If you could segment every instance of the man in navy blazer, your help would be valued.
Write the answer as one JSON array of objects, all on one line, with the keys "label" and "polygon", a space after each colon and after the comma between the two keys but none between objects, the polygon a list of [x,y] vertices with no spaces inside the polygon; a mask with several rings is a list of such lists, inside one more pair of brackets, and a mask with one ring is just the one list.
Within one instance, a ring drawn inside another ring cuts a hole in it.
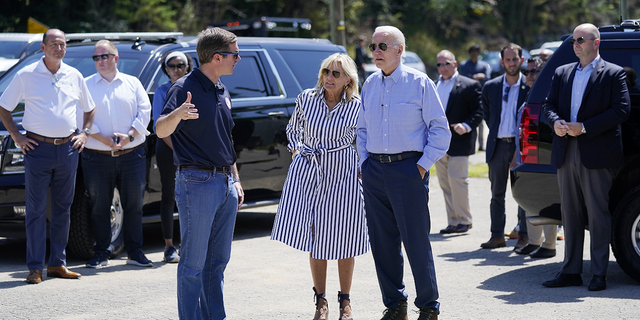
[{"label": "man in navy blazer", "polygon": [[543,106],[547,123],[553,124],[554,132],[552,145],[551,164],[557,168],[563,224],[565,232],[565,257],[560,271],[553,280],[545,281],[543,285],[549,287],[580,286],[582,282],[584,228],[588,225],[591,238],[590,256],[592,277],[588,291],[606,290],[606,275],[609,259],[609,249],[611,234],[611,215],[608,208],[609,194],[616,171],[624,162],[620,124],[628,118],[630,110],[630,98],[625,80],[626,74],[623,68],[603,60],[599,55],[600,33],[593,24],[582,24],[575,28],[571,42],[579,63],[567,64],[556,69],[551,88]]},{"label": "man in navy blazer", "polygon": [[[489,169],[492,196],[490,205],[491,221],[491,237],[489,241],[481,244],[482,248],[489,249],[505,247],[504,231],[506,218],[505,213],[505,198],[510,164],[513,158],[515,150],[515,140],[518,135],[517,110],[525,101],[530,88],[526,85],[526,81],[520,70],[522,64],[524,60],[522,56],[522,48],[516,44],[510,43],[501,49],[501,63],[505,69],[505,74],[486,82],[482,91],[482,98],[483,116],[489,128],[486,150],[486,159]],[[519,239],[515,249],[526,246],[526,221],[523,216],[519,221],[520,226]]]},{"label": "man in navy blazer", "polygon": [[453,53],[447,50],[442,50],[437,56],[437,67],[440,75],[436,89],[446,113],[452,135],[449,148],[446,155],[435,163],[438,180],[444,195],[448,220],[448,226],[439,232],[443,234],[467,232],[472,226],[472,216],[470,210],[468,192],[468,178],[469,156],[475,153],[475,143],[477,135],[476,129],[482,120],[481,97],[481,86],[479,82],[460,75],[457,70],[457,62]]}]

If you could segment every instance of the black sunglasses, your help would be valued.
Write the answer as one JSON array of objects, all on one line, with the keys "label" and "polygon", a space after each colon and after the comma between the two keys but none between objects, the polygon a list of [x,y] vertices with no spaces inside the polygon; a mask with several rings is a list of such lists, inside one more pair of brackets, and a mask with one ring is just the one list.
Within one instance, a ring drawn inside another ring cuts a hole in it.
[{"label": "black sunglasses", "polygon": [[103,54],[101,55],[93,55],[92,57],[93,61],[99,61],[101,58],[102,60],[106,60],[111,56],[115,56],[115,54]]},{"label": "black sunglasses", "polygon": [[505,91],[503,97],[503,101],[508,102],[508,100],[510,89],[512,87],[508,86],[506,88],[505,86]]},{"label": "black sunglasses", "polygon": [[168,69],[175,69],[184,70],[186,68],[186,64],[176,64],[178,65],[167,64],[166,67]]},{"label": "black sunglasses", "polygon": [[237,53],[229,52],[215,52],[217,53],[213,53],[215,54],[213,55],[218,54],[225,56],[232,55],[234,59],[238,59],[239,55],[239,53],[235,52]]},{"label": "black sunglasses", "polygon": [[532,76],[540,72],[540,71],[536,69],[533,69],[529,70],[525,70],[521,72],[526,76],[531,75],[532,75]]},{"label": "black sunglasses", "polygon": [[437,63],[436,65],[438,68],[442,66],[448,66],[452,64],[449,62],[445,62],[447,63]]},{"label": "black sunglasses", "polygon": [[570,42],[573,46],[577,41],[579,45],[583,44],[586,40],[595,40],[595,38],[588,38],[580,37],[576,39],[570,39]]},{"label": "black sunglasses", "polygon": [[380,43],[376,45],[375,43],[371,43],[368,47],[372,52],[376,50],[376,47],[380,48],[380,50],[385,51],[388,49],[388,45],[385,43]]},{"label": "black sunglasses", "polygon": [[322,70],[322,74],[323,76],[327,76],[329,73],[331,71],[333,77],[337,79],[341,77],[341,73],[338,71],[332,71],[330,70],[326,68],[323,68]]}]

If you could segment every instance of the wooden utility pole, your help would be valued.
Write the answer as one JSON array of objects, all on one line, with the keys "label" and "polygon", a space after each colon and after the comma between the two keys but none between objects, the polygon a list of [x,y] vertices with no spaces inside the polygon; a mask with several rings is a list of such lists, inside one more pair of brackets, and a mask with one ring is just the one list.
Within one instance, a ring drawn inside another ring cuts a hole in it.
[{"label": "wooden utility pole", "polygon": [[331,34],[330,34],[332,42],[339,45],[346,46],[345,22],[344,21],[344,5],[343,0],[331,0],[330,12],[331,10]]},{"label": "wooden utility pole", "polygon": [[626,0],[620,0],[620,6],[619,4],[620,10],[620,14],[621,22],[629,18],[628,1]]}]

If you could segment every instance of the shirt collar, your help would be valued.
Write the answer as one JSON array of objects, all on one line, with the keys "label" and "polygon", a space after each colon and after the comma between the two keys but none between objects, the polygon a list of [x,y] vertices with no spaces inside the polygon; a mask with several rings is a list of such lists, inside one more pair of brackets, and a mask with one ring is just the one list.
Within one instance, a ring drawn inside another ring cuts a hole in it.
[{"label": "shirt collar", "polygon": [[[116,74],[113,79],[110,83],[116,82],[115,81],[117,80],[122,81],[121,73],[116,69]],[[99,73],[95,73],[97,74],[95,81],[95,83],[97,83],[101,81],[105,81],[105,82],[109,83],[106,79],[104,79]]]},{"label": "shirt collar", "polygon": [[511,87],[509,88],[516,87],[522,87],[523,90],[524,88],[525,76],[521,73],[520,72],[518,81],[514,84],[510,86],[508,84],[506,80],[506,74],[504,75],[503,82],[503,88],[506,87]]},{"label": "shirt collar", "polygon": [[598,54],[595,59],[586,66],[584,68],[582,67],[581,66],[580,62],[577,63],[577,71],[579,71],[588,70],[591,66],[591,68],[595,69],[596,64],[598,63],[600,59],[600,55]]},{"label": "shirt collar", "polygon": [[222,86],[220,81],[219,80],[217,84],[215,84],[198,68],[194,68],[192,72],[198,79],[200,83],[205,91],[212,90],[215,88],[225,90]]},{"label": "shirt collar", "polygon": [[381,70],[381,75],[383,80],[387,78],[393,79],[392,80],[396,83],[398,83],[403,73],[403,70],[404,66],[402,62],[400,62],[394,71],[389,76],[385,76]]},{"label": "shirt collar", "polygon": [[[47,67],[44,62],[44,57],[42,57],[39,61],[37,67],[36,66],[36,71],[40,73],[52,74]],[[62,61],[59,70],[54,74],[59,75],[63,75],[67,73],[67,70],[68,66],[63,62]]]},{"label": "shirt collar", "polygon": [[438,79],[438,81],[444,83],[442,84],[446,84],[450,82],[448,81],[455,81],[459,74],[457,70],[456,71],[452,77],[446,80],[442,79],[442,78],[441,74]]}]

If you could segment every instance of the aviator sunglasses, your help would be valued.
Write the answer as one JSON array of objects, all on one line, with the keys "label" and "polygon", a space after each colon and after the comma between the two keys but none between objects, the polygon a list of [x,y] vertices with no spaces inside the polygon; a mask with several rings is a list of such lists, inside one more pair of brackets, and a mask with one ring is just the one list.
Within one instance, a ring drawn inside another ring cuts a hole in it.
[{"label": "aviator sunglasses", "polygon": [[368,47],[372,52],[376,50],[376,47],[380,48],[380,50],[385,51],[387,50],[388,46],[386,43],[378,43],[380,44],[371,43]]},{"label": "aviator sunglasses", "polygon": [[570,42],[573,46],[575,43],[576,42],[581,45],[582,44],[587,40],[595,40],[595,38],[588,38],[580,37],[576,39],[570,39]]},{"label": "aviator sunglasses", "polygon": [[341,77],[341,73],[338,71],[332,71],[326,68],[323,68],[322,70],[322,74],[323,76],[327,76],[329,73],[330,72],[332,73],[333,77],[337,79]]},{"label": "aviator sunglasses", "polygon": [[104,54],[100,55],[93,55],[92,57],[93,61],[97,62],[98,61],[101,59],[103,60],[107,60],[110,56],[115,56],[115,54]]},{"label": "aviator sunglasses", "polygon": [[443,63],[437,63],[436,65],[438,68],[442,66],[450,66],[451,64],[450,62],[447,62]]}]

